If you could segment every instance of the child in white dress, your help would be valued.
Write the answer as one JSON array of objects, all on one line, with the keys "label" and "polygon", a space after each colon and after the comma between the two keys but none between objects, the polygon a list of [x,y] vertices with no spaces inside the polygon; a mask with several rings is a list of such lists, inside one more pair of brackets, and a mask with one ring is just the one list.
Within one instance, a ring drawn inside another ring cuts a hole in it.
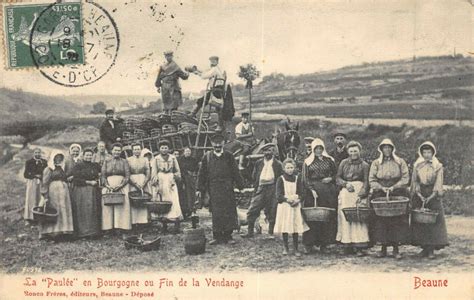
[{"label": "child in white dress", "polygon": [[300,176],[294,175],[296,164],[294,160],[290,159],[286,159],[283,163],[284,171],[285,173],[277,179],[276,186],[276,197],[279,203],[277,209],[276,220],[274,232],[277,233],[282,233],[284,245],[283,255],[287,255],[289,251],[288,238],[289,240],[289,234],[292,234],[295,254],[297,257],[302,256],[298,250],[298,236],[309,229],[309,228],[304,221],[301,210],[301,205],[303,190],[302,180],[301,180]]}]

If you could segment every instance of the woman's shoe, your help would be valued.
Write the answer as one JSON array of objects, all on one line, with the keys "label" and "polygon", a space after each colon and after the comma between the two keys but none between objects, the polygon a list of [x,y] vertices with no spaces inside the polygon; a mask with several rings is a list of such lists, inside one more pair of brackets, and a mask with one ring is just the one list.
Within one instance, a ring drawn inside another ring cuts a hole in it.
[{"label": "woman's shoe", "polygon": [[288,255],[288,249],[285,248],[282,253],[282,255]]},{"label": "woman's shoe", "polygon": [[377,258],[383,258],[387,256],[387,248],[386,246],[382,246],[382,247],[381,251],[377,254]]},{"label": "woman's shoe", "polygon": [[326,247],[328,246],[320,246],[320,252],[324,254],[328,254],[329,252],[328,248]]},{"label": "woman's shoe", "polygon": [[430,250],[428,253],[427,257],[430,259],[435,259],[434,250]]},{"label": "woman's shoe", "polygon": [[367,255],[367,253],[363,250],[359,250],[356,252],[356,256],[359,257],[363,257]]},{"label": "woman's shoe", "polygon": [[427,249],[421,249],[423,250],[419,252],[418,255],[420,257],[427,257],[429,253]]},{"label": "woman's shoe", "polygon": [[402,258],[401,253],[400,255],[398,246],[393,246],[393,254],[394,258],[399,260],[400,259]]}]

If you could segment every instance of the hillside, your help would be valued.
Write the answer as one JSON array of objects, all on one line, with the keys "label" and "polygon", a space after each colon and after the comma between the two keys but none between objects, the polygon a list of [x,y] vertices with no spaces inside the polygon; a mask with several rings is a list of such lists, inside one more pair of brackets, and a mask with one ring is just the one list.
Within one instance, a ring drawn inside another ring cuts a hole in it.
[{"label": "hillside", "polygon": [[4,122],[37,119],[43,119],[61,117],[74,117],[85,112],[85,109],[78,105],[58,97],[54,97],[32,93],[21,91],[23,90],[13,90],[5,88],[0,88],[0,119]]},{"label": "hillside", "polygon": [[[456,99],[461,100],[471,100],[474,83],[474,61],[471,57],[456,56],[424,57],[412,59],[384,62],[366,63],[360,65],[344,67],[336,70],[295,76],[286,76],[281,73],[276,73],[263,77],[261,82],[254,87],[253,94],[256,107],[260,105],[301,102],[342,103],[355,103],[375,101],[420,100]],[[238,90],[237,96],[246,96],[246,91]]]}]

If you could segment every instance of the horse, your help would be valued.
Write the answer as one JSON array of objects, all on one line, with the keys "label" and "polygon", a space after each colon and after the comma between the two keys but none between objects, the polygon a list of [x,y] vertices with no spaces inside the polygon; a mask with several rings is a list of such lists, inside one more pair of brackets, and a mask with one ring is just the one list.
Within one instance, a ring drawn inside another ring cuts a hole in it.
[{"label": "horse", "polygon": [[297,154],[298,150],[301,140],[298,132],[299,128],[299,124],[298,122],[294,125],[289,121],[285,123],[285,127],[286,131],[280,132],[276,132],[273,136],[273,142],[277,145],[278,153],[278,158],[282,161],[287,158],[296,159]]}]

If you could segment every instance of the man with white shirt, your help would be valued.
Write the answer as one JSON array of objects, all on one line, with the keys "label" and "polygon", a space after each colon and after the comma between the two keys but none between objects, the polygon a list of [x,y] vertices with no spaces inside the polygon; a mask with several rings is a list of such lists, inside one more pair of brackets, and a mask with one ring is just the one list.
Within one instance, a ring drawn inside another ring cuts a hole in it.
[{"label": "man with white shirt", "polygon": [[256,220],[260,215],[261,210],[263,209],[269,224],[269,234],[273,236],[273,230],[275,225],[276,211],[278,203],[275,196],[276,192],[276,181],[283,173],[283,167],[281,162],[274,157],[274,153],[275,145],[270,143],[262,147],[264,158],[257,161],[253,172],[253,174],[255,193],[251,201],[249,209],[247,213],[248,229],[248,233],[241,236],[245,238],[249,238],[254,236],[254,227]]},{"label": "man with white shirt", "polygon": [[[196,117],[196,116],[199,111],[203,106],[208,104],[211,97],[211,92],[214,97],[222,102],[220,106],[216,106],[216,111],[220,112],[222,108],[224,92],[226,87],[218,84],[221,82],[224,82],[226,78],[225,72],[218,65],[220,59],[216,56],[212,56],[209,58],[210,62],[210,68],[204,72],[197,70],[193,72],[198,75],[203,79],[208,79],[207,89],[205,96],[201,97],[197,100],[196,105],[192,112],[192,116]],[[221,118],[219,113],[219,119]]]},{"label": "man with white shirt", "polygon": [[249,122],[249,113],[243,112],[241,115],[242,118],[240,123],[237,124],[235,128],[235,133],[236,139],[227,146],[234,154],[237,150],[241,149],[239,160],[239,170],[244,169],[243,164],[244,159],[246,155],[248,155],[252,147],[256,142],[254,135],[254,130],[253,126]]},{"label": "man with white shirt", "polygon": [[119,124],[123,122],[123,119],[114,116],[114,112],[111,108],[105,111],[106,118],[101,125],[99,132],[101,141],[105,142],[107,148],[110,152],[112,144],[116,143],[119,138],[121,134],[120,131]]}]

